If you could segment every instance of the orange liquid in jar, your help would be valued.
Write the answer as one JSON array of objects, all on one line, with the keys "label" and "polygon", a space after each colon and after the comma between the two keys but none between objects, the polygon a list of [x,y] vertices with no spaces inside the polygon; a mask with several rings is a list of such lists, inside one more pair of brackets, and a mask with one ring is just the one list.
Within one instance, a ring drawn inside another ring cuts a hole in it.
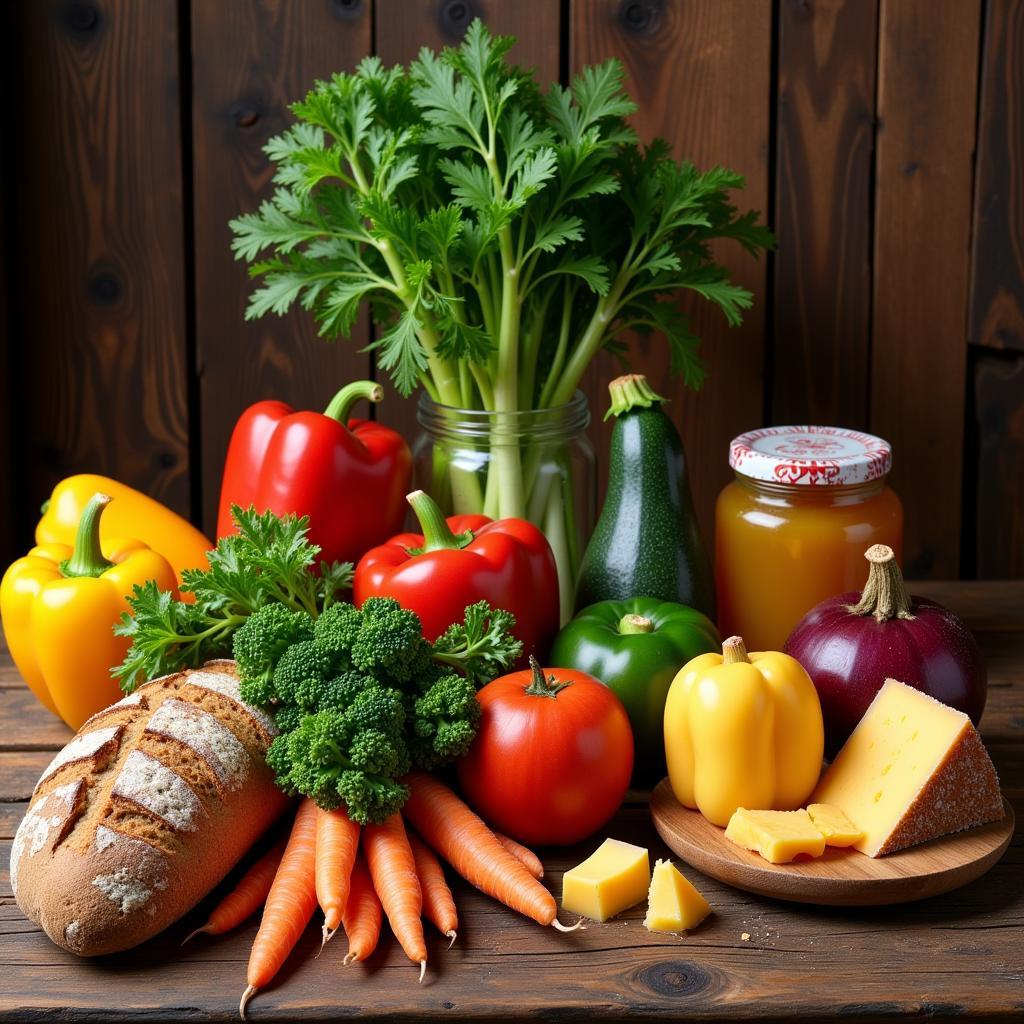
[{"label": "orange liquid in jar", "polygon": [[808,487],[763,482],[738,475],[719,495],[716,510],[716,584],[721,636],[741,635],[749,650],[781,650],[794,626],[817,603],[840,593],[862,589],[868,573],[864,553],[873,543],[887,544],[901,559],[903,516],[900,500],[882,479],[848,486]]}]

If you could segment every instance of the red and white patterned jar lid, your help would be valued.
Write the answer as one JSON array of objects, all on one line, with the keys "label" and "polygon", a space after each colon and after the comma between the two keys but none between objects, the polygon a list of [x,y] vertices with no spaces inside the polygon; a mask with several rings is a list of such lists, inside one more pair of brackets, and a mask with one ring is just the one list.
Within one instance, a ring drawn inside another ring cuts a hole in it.
[{"label": "red and white patterned jar lid", "polygon": [[754,480],[799,486],[838,486],[864,483],[884,477],[892,466],[892,452],[889,443],[876,436],[849,429],[825,426],[800,426],[794,425],[762,428],[739,435],[730,443],[729,464],[736,472]]}]

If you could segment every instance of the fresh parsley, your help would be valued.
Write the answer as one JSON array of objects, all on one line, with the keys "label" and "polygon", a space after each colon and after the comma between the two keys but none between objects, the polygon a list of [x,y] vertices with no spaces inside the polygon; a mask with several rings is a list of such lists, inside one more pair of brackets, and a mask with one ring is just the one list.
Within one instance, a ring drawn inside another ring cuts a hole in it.
[{"label": "fresh parsley", "polygon": [[273,603],[315,618],[351,588],[353,567],[350,563],[317,563],[319,548],[308,540],[309,517],[279,516],[233,506],[232,515],[238,533],[219,539],[215,548],[208,553],[209,570],[185,570],[181,590],[193,596],[194,604],[178,600],[151,581],[136,587],[128,600],[132,613],[125,613],[113,632],[132,641],[124,662],[113,671],[125,692],[130,692],[141,682],[200,664],[212,658],[231,656],[233,635],[257,609]]}]

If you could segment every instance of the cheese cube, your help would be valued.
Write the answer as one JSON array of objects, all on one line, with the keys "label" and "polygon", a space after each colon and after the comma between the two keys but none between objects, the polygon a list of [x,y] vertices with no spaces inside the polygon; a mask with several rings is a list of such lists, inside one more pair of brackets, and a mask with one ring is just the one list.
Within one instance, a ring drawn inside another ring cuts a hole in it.
[{"label": "cheese cube", "polygon": [[704,898],[670,861],[658,860],[654,869],[648,895],[648,910],[643,924],[651,931],[675,933],[697,927],[711,912],[711,907]]},{"label": "cheese cube", "polygon": [[592,855],[563,876],[562,908],[567,912],[578,914],[602,922],[641,902],[647,894],[651,876],[647,849],[613,839],[606,839]]},{"label": "cheese cube", "polygon": [[773,864],[790,863],[797,855],[806,854],[816,858],[824,852],[825,838],[815,826],[806,810],[785,811],[763,810],[749,810],[739,807],[732,816],[725,831],[726,838],[746,849],[754,851]]},{"label": "cheese cube", "polygon": [[825,804],[810,804],[806,809],[814,825],[822,834],[825,838],[827,846],[840,847],[849,847],[863,838],[863,832],[858,829],[841,810],[833,806]]},{"label": "cheese cube", "polygon": [[864,835],[851,845],[870,856],[879,856],[953,832],[1003,818],[1004,811],[995,768],[968,716],[903,683],[890,679],[885,682],[846,743],[820,781],[812,800],[840,808]]}]

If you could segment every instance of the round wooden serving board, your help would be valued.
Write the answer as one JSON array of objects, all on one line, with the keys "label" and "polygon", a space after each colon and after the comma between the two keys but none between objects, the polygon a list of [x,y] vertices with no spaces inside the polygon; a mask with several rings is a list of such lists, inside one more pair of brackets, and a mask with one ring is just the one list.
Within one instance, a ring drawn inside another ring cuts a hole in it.
[{"label": "round wooden serving board", "polygon": [[1014,812],[1005,798],[1003,820],[941,838],[880,858],[872,858],[850,849],[827,847],[823,856],[777,866],[725,839],[724,830],[708,822],[699,812],[683,807],[676,799],[666,778],[652,791],[651,810],[656,829],[667,845],[685,862],[712,877],[743,890],[788,901],[839,906],[869,906],[908,902],[942,894],[971,882],[991,868],[1007,849],[1014,831]]}]

